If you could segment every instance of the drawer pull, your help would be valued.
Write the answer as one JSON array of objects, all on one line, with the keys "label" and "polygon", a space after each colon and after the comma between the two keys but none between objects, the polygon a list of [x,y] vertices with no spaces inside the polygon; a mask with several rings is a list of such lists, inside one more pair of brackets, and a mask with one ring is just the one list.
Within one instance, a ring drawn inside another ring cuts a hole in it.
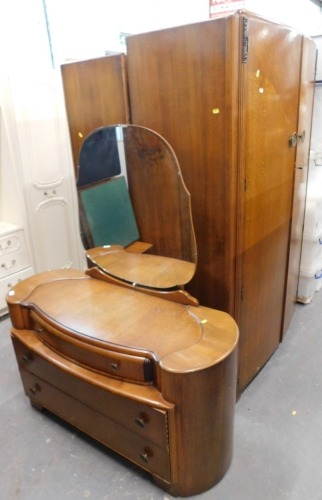
[{"label": "drawer pull", "polygon": [[11,265],[7,265],[6,263],[2,263],[1,267],[7,270],[11,269],[15,266],[16,262],[14,259],[11,261]]},{"label": "drawer pull", "polygon": [[26,364],[28,364],[31,360],[32,362],[32,355],[29,353],[25,354],[22,357],[22,361]]},{"label": "drawer pull", "polygon": [[144,452],[140,454],[140,457],[143,462],[148,463],[149,463],[150,459],[151,457],[152,459],[153,454],[151,450],[147,448],[144,448]]},{"label": "drawer pull", "polygon": [[32,394],[35,395],[41,390],[39,384],[36,383],[34,386],[30,387],[30,389],[29,389]]},{"label": "drawer pull", "polygon": [[3,251],[4,251],[10,248],[11,244],[11,240],[7,240],[6,244],[4,245],[1,244],[0,246],[0,250]]},{"label": "drawer pull", "polygon": [[148,424],[149,420],[150,420],[148,415],[142,412],[134,420],[138,427],[143,428]]},{"label": "drawer pull", "polygon": [[115,371],[117,370],[119,366],[118,363],[111,363],[111,368],[114,372]]},{"label": "drawer pull", "polygon": [[139,417],[135,418],[135,423],[136,423],[138,427],[143,428],[145,427],[145,422],[143,418],[142,417]]},{"label": "drawer pull", "polygon": [[142,460],[143,461],[146,463],[150,462],[149,461],[149,455],[146,453],[142,453],[144,454],[140,454],[140,457]]}]

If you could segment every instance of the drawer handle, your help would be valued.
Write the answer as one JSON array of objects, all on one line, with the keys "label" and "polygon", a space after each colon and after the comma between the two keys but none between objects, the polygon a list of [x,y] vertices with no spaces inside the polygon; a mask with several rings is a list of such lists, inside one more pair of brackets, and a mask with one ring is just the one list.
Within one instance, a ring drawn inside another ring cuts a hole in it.
[{"label": "drawer handle", "polygon": [[29,389],[32,394],[35,395],[36,395],[38,391],[39,393],[41,389],[39,385],[40,384],[35,383],[37,384],[33,384],[35,385],[29,388],[31,389]]},{"label": "drawer handle", "polygon": [[114,372],[115,371],[117,370],[119,366],[118,363],[111,363],[111,368]]},{"label": "drawer handle", "polygon": [[138,427],[143,428],[145,427],[145,421],[142,417],[138,417],[136,418],[135,419],[135,423],[136,423]]},{"label": "drawer handle", "polygon": [[146,424],[148,424],[149,420],[149,419],[148,415],[142,412],[142,413],[139,414],[138,417],[136,417],[134,421],[135,421],[136,425],[141,428],[145,428]]},{"label": "drawer handle", "polygon": [[3,251],[8,250],[10,247],[12,242],[10,241],[12,240],[8,240],[4,246],[0,245],[0,250]]},{"label": "drawer handle", "polygon": [[150,458],[148,454],[146,452],[141,454],[140,453],[140,458],[146,463],[150,462],[149,461],[149,457]]},{"label": "drawer handle", "polygon": [[11,265],[9,265],[9,266],[5,263],[2,264],[1,267],[7,270],[11,269],[15,266],[16,262],[14,259],[11,261]]},{"label": "drawer handle", "polygon": [[143,462],[148,463],[153,456],[153,451],[148,448],[144,448],[144,452],[140,454],[140,457]]},{"label": "drawer handle", "polygon": [[32,362],[32,355],[29,353],[25,354],[22,357],[22,361],[26,364],[28,364],[31,360]]}]

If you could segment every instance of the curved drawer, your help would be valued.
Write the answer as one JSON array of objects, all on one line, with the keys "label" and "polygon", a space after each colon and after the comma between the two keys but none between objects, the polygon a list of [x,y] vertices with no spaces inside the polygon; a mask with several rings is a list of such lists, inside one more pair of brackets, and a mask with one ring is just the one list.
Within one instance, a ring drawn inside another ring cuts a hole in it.
[{"label": "curved drawer", "polygon": [[46,323],[41,317],[34,312],[31,312],[32,327],[40,340],[51,347],[57,352],[82,365],[97,371],[105,373],[111,376],[120,378],[140,383],[153,383],[154,377],[153,360],[145,356],[126,354],[91,344],[68,335]]}]

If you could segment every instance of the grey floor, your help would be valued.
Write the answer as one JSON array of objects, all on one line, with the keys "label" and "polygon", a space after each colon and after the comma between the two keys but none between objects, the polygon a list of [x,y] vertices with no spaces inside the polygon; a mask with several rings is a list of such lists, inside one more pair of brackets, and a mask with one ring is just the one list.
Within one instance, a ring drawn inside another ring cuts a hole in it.
[{"label": "grey floor", "polygon": [[[322,500],[322,330],[321,326],[322,310],[322,290],[309,305],[297,304],[292,323],[284,341],[264,368],[243,394],[236,406],[234,459],[229,471],[217,486],[205,493],[192,498],[206,500]],[[52,416],[38,412],[32,408],[23,393],[9,336],[10,320],[6,316],[0,322],[0,500],[73,500],[88,499],[92,500],[115,499],[165,500],[172,497],[157,488],[143,472]]]}]

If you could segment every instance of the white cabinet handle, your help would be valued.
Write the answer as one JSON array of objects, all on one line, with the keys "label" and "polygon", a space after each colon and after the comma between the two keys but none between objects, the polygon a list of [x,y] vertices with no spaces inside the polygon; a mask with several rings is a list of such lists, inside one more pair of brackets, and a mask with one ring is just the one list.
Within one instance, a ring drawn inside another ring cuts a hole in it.
[{"label": "white cabinet handle", "polygon": [[14,259],[11,261],[11,265],[7,265],[6,263],[2,263],[1,267],[7,270],[11,269],[15,266],[16,262]]}]

